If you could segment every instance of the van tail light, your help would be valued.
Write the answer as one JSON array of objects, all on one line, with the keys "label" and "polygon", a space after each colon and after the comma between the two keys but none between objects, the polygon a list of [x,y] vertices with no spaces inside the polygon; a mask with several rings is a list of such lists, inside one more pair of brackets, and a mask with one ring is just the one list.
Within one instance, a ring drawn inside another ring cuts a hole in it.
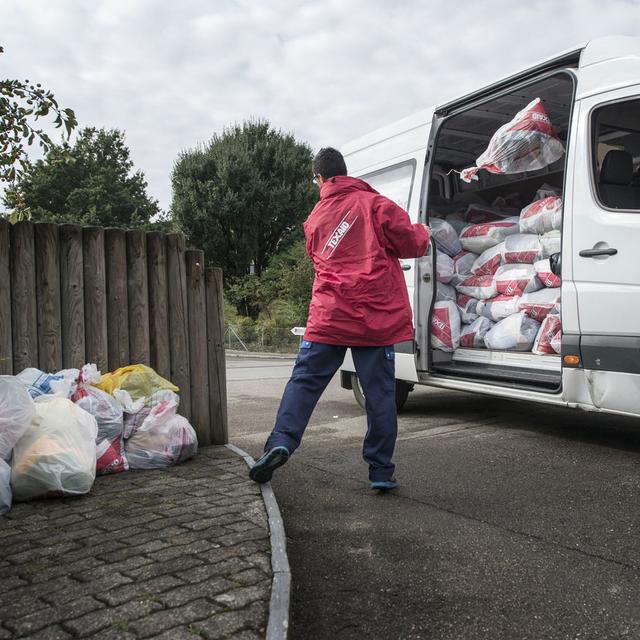
[{"label": "van tail light", "polygon": [[578,366],[580,363],[580,357],[576,355],[564,355],[563,360],[564,364],[571,366]]}]

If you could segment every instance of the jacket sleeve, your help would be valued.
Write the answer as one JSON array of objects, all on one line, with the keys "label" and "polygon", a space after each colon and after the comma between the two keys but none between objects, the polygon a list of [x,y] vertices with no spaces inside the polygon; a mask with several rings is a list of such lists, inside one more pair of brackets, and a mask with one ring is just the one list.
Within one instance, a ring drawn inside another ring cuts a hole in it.
[{"label": "jacket sleeve", "polygon": [[430,234],[423,224],[412,224],[407,212],[387,198],[381,197],[377,203],[376,217],[383,236],[386,249],[397,257],[406,259],[420,257],[426,253],[430,240]]}]

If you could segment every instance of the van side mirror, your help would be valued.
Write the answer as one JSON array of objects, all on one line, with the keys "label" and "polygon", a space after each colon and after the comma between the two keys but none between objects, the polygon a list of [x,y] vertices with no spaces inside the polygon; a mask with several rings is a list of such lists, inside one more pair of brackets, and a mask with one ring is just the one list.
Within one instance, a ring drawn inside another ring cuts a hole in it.
[{"label": "van side mirror", "polygon": [[555,276],[561,277],[561,253],[555,253],[550,256],[550,263],[551,271]]}]

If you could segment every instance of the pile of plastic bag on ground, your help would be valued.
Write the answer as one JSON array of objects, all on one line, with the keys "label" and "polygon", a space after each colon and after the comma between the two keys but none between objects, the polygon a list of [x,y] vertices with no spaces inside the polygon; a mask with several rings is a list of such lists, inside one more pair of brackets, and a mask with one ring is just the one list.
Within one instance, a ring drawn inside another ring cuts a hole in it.
[{"label": "pile of plastic bag on ground", "polygon": [[124,472],[130,468],[145,469],[161,468],[182,462],[196,454],[198,445],[195,431],[186,418],[178,415],[179,389],[145,365],[132,365],[101,376],[95,365],[87,364],[79,370],[71,369],[51,374],[30,367],[16,376],[0,376],[0,517],[10,510],[12,500],[28,500],[33,498],[81,495],[89,492],[97,474]]}]

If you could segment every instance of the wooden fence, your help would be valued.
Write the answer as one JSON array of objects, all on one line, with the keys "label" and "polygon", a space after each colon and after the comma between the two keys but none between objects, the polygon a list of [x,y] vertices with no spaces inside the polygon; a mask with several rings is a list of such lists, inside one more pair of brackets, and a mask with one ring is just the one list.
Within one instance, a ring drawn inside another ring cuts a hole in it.
[{"label": "wooden fence", "polygon": [[220,269],[205,270],[204,253],[198,250],[185,250],[184,235],[108,228],[23,222],[12,225],[0,218],[0,374],[15,374],[27,367],[36,367],[48,372],[95,363],[100,371],[107,372],[129,364],[147,364],[180,388],[180,412],[192,422],[201,444],[223,444],[227,442],[226,388],[222,288],[222,273]]}]

